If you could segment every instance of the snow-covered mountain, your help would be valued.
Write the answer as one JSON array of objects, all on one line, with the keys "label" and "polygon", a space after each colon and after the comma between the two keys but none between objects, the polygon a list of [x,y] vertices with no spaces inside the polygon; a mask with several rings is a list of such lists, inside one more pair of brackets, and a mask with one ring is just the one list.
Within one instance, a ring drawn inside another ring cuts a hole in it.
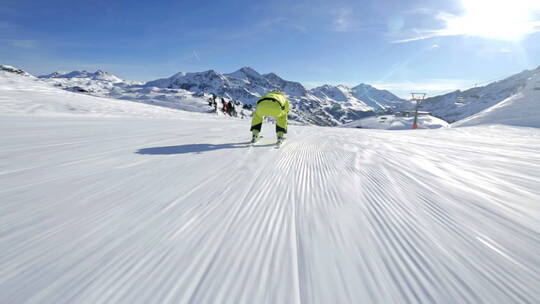
[{"label": "snow-covered mountain", "polygon": [[178,73],[170,77],[148,82],[145,86],[168,88],[180,88],[191,91],[211,93],[254,105],[257,99],[271,90],[279,90],[284,92],[288,95],[292,105],[291,116],[295,120],[323,125],[337,125],[373,115],[375,111],[392,107],[404,101],[386,90],[379,90],[364,83],[351,89],[341,85],[336,86],[326,85],[308,90],[300,83],[286,80],[273,73],[261,74],[249,67],[244,67],[232,73],[222,74],[213,70],[195,73]]},{"label": "snow-covered mountain", "polygon": [[535,73],[527,79],[524,86],[519,89],[517,93],[494,105],[478,113],[457,122],[452,125],[456,127],[463,126],[469,126],[485,124],[500,124],[540,128],[540,69],[537,69]]},{"label": "snow-covered mountain", "polygon": [[405,101],[387,90],[383,90],[377,89],[370,85],[363,83],[351,89],[352,95],[375,109],[380,108],[378,109],[394,108],[398,107]]},{"label": "snow-covered mountain", "polygon": [[491,83],[485,86],[477,87],[462,91],[458,90],[450,93],[429,98],[427,98],[421,106],[421,109],[430,112],[438,117],[442,118],[449,122],[454,122],[470,116],[488,108],[502,101],[515,94],[526,85],[529,78],[540,71],[540,67],[533,70],[527,70],[509,77],[502,80]]},{"label": "snow-covered mountain", "polygon": [[247,67],[243,67],[237,71],[229,74],[222,74],[212,70],[201,72],[192,73],[180,72],[168,78],[147,82],[146,86],[164,87],[171,88],[180,88],[196,92],[205,92],[227,97],[247,103],[254,104],[256,100],[270,90],[282,90],[292,97],[306,96],[306,90],[301,84],[296,82],[286,81],[274,74],[268,74],[262,75],[251,68]]},{"label": "snow-covered mountain", "polygon": [[131,82],[122,80],[122,79],[116,76],[100,70],[95,71],[97,72],[80,71],[64,72],[56,72],[46,75],[38,76],[38,78],[62,88],[68,90],[77,92],[88,93],[99,96],[112,96],[116,93],[120,93],[125,88],[134,84]]},{"label": "snow-covered mountain", "polygon": [[47,79],[56,78],[62,78],[67,79],[74,78],[87,79],[101,81],[105,81],[115,83],[120,83],[125,81],[118,77],[107,72],[102,71],[98,70],[94,73],[83,70],[84,71],[61,72],[57,71],[50,74],[39,76],[39,78]]},{"label": "snow-covered mountain", "polygon": [[0,64],[0,72],[6,73],[10,73],[28,77],[34,77],[22,69],[21,69],[8,65],[6,65]]},{"label": "snow-covered mountain", "polygon": [[[46,117],[50,116],[59,117],[122,117],[126,118],[141,117],[150,118],[150,117],[173,118],[183,115],[184,111],[179,111],[169,108],[136,103],[124,100],[100,97],[83,94],[75,93],[44,81],[16,68],[0,66],[0,113],[7,115]],[[195,104],[199,102],[203,103],[203,100],[190,100],[189,102]],[[194,116],[202,114],[189,113]]]},{"label": "snow-covered mountain", "polygon": [[370,85],[364,83],[352,88],[342,85],[333,86],[331,85],[325,85],[308,90],[310,94],[322,100],[328,100],[338,102],[349,107],[355,108],[366,111],[370,110],[374,111],[394,108],[404,102],[404,100],[386,90],[379,90]]},{"label": "snow-covered mountain", "polygon": [[360,110],[366,111],[370,111],[374,110],[374,107],[370,107],[367,103],[353,95],[353,91],[349,88],[345,86],[341,85],[334,86],[330,85],[325,85],[309,90],[310,94],[320,100],[330,102],[336,102],[340,104],[349,108],[354,108]]},{"label": "snow-covered mountain", "polygon": [[[143,86],[143,82],[126,81],[112,74],[99,70],[95,72],[82,71],[64,72],[55,72],[47,75],[39,76],[39,79],[58,87],[69,91],[89,94],[95,96],[127,100],[166,107],[196,112],[208,112],[212,109],[208,102],[213,97],[209,94],[189,91],[179,88],[163,88],[151,86]],[[243,108],[241,103],[238,103],[238,115],[249,115],[249,110]],[[226,98],[226,103],[230,100]]]}]

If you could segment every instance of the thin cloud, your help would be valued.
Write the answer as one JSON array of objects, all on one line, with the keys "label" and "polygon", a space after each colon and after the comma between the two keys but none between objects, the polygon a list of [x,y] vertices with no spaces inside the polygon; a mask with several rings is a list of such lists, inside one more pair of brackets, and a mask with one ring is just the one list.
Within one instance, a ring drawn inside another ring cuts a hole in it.
[{"label": "thin cloud", "polygon": [[376,81],[371,83],[375,88],[388,90],[397,95],[403,98],[406,98],[410,97],[410,92],[424,92],[430,95],[445,93],[469,88],[474,86],[474,81],[463,79],[431,79],[429,80],[409,81],[387,82],[378,82]]},{"label": "thin cloud", "polygon": [[387,89],[394,89],[418,91],[418,90],[437,91],[454,90],[463,88],[463,87],[471,84],[470,80],[443,79],[435,79],[428,81],[414,81],[392,82],[384,82],[378,83],[376,82],[372,85],[379,87]]},{"label": "thin cloud", "polygon": [[348,32],[354,30],[356,27],[354,23],[354,18],[353,18],[351,10],[346,8],[341,8],[334,12],[334,18],[333,23],[332,30],[339,32]]},{"label": "thin cloud", "polygon": [[[408,37],[391,41],[393,43],[404,43],[438,37],[455,36],[472,36],[500,40],[517,41],[528,35],[536,32],[540,32],[540,21],[537,13],[540,13],[540,3],[536,0],[515,0],[511,2],[484,0],[476,0],[474,1],[461,1],[465,12],[461,15],[456,15],[445,12],[440,12],[435,15],[434,19],[444,25],[440,28],[436,29],[415,29],[409,30],[404,33]],[[422,14],[423,9],[416,12]]]},{"label": "thin cloud", "polygon": [[429,15],[433,14],[433,10],[429,8],[421,7],[417,7],[419,8],[415,8],[407,10],[403,12],[404,14],[413,15],[421,14],[425,15]]},{"label": "thin cloud", "polygon": [[218,35],[218,39],[224,41],[230,41],[250,39],[256,38],[259,39],[269,33],[274,33],[286,29],[304,33],[307,32],[307,28],[293,20],[289,20],[283,17],[274,17],[270,18],[264,19],[248,27],[237,28],[233,30],[228,30],[224,31],[216,29],[209,33],[211,35]]},{"label": "thin cloud", "polygon": [[422,35],[409,38],[396,40],[391,41],[391,43],[397,43],[395,44],[411,42],[416,41],[428,39],[437,37],[441,36],[443,36],[437,33],[433,33],[431,34],[424,34]]},{"label": "thin cloud", "polygon": [[37,43],[37,41],[33,40],[8,40],[9,45],[18,48],[28,49],[36,47]]},{"label": "thin cloud", "polygon": [[354,8],[350,7],[342,7],[337,9],[331,9],[330,13],[324,12],[321,13],[322,18],[329,18],[330,20],[329,28],[330,31],[339,32],[355,32],[371,30],[376,31],[384,30],[384,27],[379,24],[361,22],[364,20],[356,13]]},{"label": "thin cloud", "polygon": [[351,88],[357,85],[358,85],[358,83],[346,82],[341,82],[329,81],[325,82],[317,81],[301,81],[301,84],[308,89],[311,89],[325,85],[330,85],[335,86],[342,85]]},{"label": "thin cloud", "polygon": [[8,30],[17,28],[18,27],[14,24],[9,22],[4,21],[0,21],[0,30]]},{"label": "thin cloud", "polygon": [[36,48],[38,45],[38,41],[29,39],[0,39],[0,45],[4,45],[8,47],[22,49],[29,49]]},{"label": "thin cloud", "polygon": [[13,27],[13,24],[10,23],[5,21],[0,21],[0,30],[2,30],[9,29]]},{"label": "thin cloud", "polygon": [[201,61],[200,57],[199,56],[195,50],[193,50],[193,54],[194,58],[195,58],[199,61]]}]

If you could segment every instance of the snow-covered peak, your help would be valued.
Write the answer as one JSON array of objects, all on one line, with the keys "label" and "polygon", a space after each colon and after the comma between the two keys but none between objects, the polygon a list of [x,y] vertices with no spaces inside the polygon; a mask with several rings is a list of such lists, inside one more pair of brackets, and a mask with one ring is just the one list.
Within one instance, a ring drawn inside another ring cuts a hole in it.
[{"label": "snow-covered peak", "polygon": [[171,78],[179,78],[184,77],[189,73],[185,72],[179,72],[175,74],[170,77]]},{"label": "snow-covered peak", "polygon": [[224,75],[230,77],[234,78],[247,80],[254,79],[259,79],[263,76],[251,67],[242,67],[242,68],[234,72],[229,74]]},{"label": "snow-covered peak", "polygon": [[57,71],[50,74],[39,76],[39,78],[47,79],[60,78],[67,78],[65,79],[73,78],[77,78],[93,80],[98,80],[116,83],[118,82],[122,82],[124,81],[120,78],[107,72],[101,71],[103,70],[98,70],[94,73],[84,70],[81,71],[77,71],[65,72]]},{"label": "snow-covered peak", "polygon": [[62,72],[58,71],[48,75],[40,76],[38,77],[41,78],[90,78],[92,74],[85,70],[81,71]]},{"label": "snow-covered peak", "polygon": [[212,77],[217,76],[221,76],[221,74],[216,71],[212,69],[202,72],[201,73],[201,74]]},{"label": "snow-covered peak", "polygon": [[324,85],[310,90],[310,93],[320,98],[336,100],[342,102],[355,102],[364,104],[366,106],[376,110],[395,107],[398,104],[402,103],[404,100],[385,90],[379,90],[368,84],[361,84],[351,89],[344,85],[339,85],[335,86],[329,85]]},{"label": "snow-covered peak", "polygon": [[21,69],[8,65],[4,65],[0,64],[0,71],[6,72],[8,73],[12,73],[24,76],[31,76],[30,74]]},{"label": "snow-covered peak", "polygon": [[70,72],[62,71],[56,71],[54,72],[49,74],[43,75],[38,76],[38,78],[48,79],[53,78],[62,78],[60,77]]},{"label": "snow-covered peak", "polygon": [[150,87],[173,88],[179,88],[189,90],[196,92],[205,92],[205,89],[212,87],[213,88],[217,88],[227,82],[227,79],[221,74],[212,69],[201,72],[179,72],[168,78],[157,79],[157,80],[147,82],[144,86]]},{"label": "snow-covered peak", "polygon": [[107,72],[101,71],[102,70],[97,70],[93,75],[93,79],[99,80],[110,81],[115,83],[118,82],[122,82],[124,81],[120,78]]},{"label": "snow-covered peak", "polygon": [[363,101],[370,106],[380,109],[389,108],[393,108],[399,105],[405,101],[390,92],[386,90],[381,90],[374,87],[368,84],[362,83],[351,89],[351,94],[356,98]]},{"label": "snow-covered peak", "polygon": [[352,88],[352,90],[357,90],[366,89],[368,90],[375,89],[374,87],[368,84],[362,83],[360,83],[360,84]]},{"label": "snow-covered peak", "polygon": [[163,78],[171,81],[180,80],[186,81],[195,80],[201,81],[206,80],[212,80],[218,78],[223,78],[223,76],[219,73],[214,70],[211,69],[206,71],[200,72],[179,72],[168,78]]},{"label": "snow-covered peak", "polygon": [[283,81],[283,79],[276,74],[272,72],[273,73],[269,73],[262,75],[263,77],[271,81],[275,81],[278,80]]},{"label": "snow-covered peak", "polygon": [[312,94],[320,98],[327,99],[332,99],[338,101],[346,101],[350,95],[348,88],[342,85],[334,86],[326,84],[315,88],[310,91]]}]

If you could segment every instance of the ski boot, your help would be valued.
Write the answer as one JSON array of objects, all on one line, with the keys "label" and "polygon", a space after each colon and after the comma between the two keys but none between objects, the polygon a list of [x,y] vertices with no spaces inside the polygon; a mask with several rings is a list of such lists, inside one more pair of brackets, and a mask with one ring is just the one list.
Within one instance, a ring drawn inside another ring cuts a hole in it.
[{"label": "ski boot", "polygon": [[252,135],[251,144],[255,144],[259,139],[259,135],[258,134],[254,134]]},{"label": "ski boot", "polygon": [[285,139],[283,136],[279,136],[277,137],[276,146],[279,147],[283,144],[283,143]]}]

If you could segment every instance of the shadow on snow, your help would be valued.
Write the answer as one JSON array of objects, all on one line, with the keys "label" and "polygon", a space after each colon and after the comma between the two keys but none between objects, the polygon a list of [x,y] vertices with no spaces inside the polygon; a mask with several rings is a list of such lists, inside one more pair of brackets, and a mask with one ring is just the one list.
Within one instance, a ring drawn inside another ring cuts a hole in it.
[{"label": "shadow on snow", "polygon": [[[148,148],[139,149],[136,153],[146,155],[167,155],[178,154],[199,153],[217,150],[244,148],[251,147],[250,142],[243,142],[239,143],[213,144],[192,144],[173,146],[154,147]],[[256,145],[253,147],[259,147],[270,146],[274,144],[268,144],[266,145]]]}]

